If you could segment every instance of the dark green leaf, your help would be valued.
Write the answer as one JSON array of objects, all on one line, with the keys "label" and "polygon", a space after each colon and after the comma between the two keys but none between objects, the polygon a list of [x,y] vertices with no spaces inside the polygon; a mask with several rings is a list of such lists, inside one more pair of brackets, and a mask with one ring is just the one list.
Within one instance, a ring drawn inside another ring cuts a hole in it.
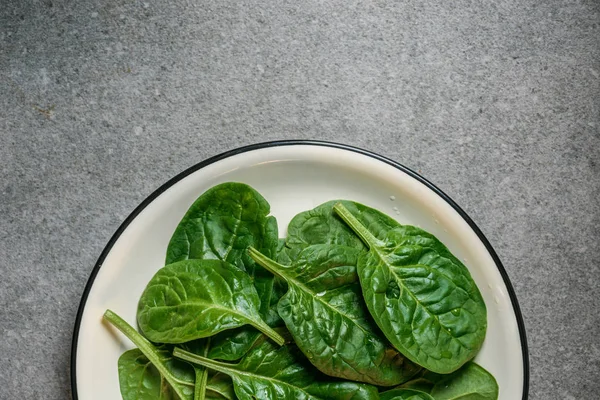
[{"label": "dark green leaf", "polygon": [[290,399],[316,400],[320,399],[343,400],[361,400],[378,399],[376,387],[352,382],[324,382],[316,379],[317,372],[311,369],[295,346],[290,345],[278,347],[266,340],[248,352],[238,364],[230,364],[201,357],[177,348],[173,351],[175,356],[186,360],[226,374],[232,377],[236,394],[240,400],[269,399]]},{"label": "dark green leaf", "polygon": [[286,253],[292,262],[302,248],[315,244],[336,244],[361,249],[367,249],[362,241],[333,211],[334,204],[341,203],[365,226],[378,237],[391,228],[400,225],[397,221],[379,211],[356,202],[341,200],[334,200],[322,204],[313,209],[297,214],[291,221],[288,227],[288,235],[286,239]]},{"label": "dark green leaf", "polygon": [[411,389],[395,389],[381,393],[380,394],[380,400],[435,400],[433,397],[426,393]]},{"label": "dark green leaf", "polygon": [[173,359],[165,347],[157,347],[151,343],[120,317],[108,309],[104,315],[104,319],[109,322],[131,340],[138,348],[124,353],[119,360],[119,378],[121,393],[125,400],[142,400],[171,399],[192,400],[194,392],[194,372],[190,365]]},{"label": "dark green leaf", "polygon": [[217,260],[186,260],[165,266],[152,278],[141,297],[138,308],[138,323],[145,336],[153,342],[164,343],[182,343],[201,338],[211,336],[219,332],[249,324],[266,334],[281,345],[284,340],[261,319],[258,308],[260,303],[258,295],[248,276],[237,268],[225,262]]},{"label": "dark green leaf", "polygon": [[399,386],[399,388],[408,388],[429,393],[437,399],[448,400],[496,400],[498,397],[498,386],[494,377],[482,367],[473,362],[469,362],[459,369],[451,374],[437,374],[423,369],[416,377],[405,383]]},{"label": "dark green leaf", "polygon": [[219,259],[233,264],[254,276],[254,263],[245,252],[250,245],[273,256],[277,246],[277,226],[274,217],[269,217],[270,207],[267,201],[255,190],[249,186],[241,183],[229,182],[212,187],[201,195],[189,209],[177,227],[170,241],[167,251],[166,264],[188,259]]},{"label": "dark green leaf", "polygon": [[331,245],[312,245],[301,251],[292,266],[283,266],[259,253],[256,249],[250,248],[249,253],[257,263],[287,281],[289,290],[279,301],[278,310],[298,346],[314,366],[327,375],[384,386],[396,385],[409,379],[418,372],[419,368],[407,360],[392,347],[379,333],[369,315],[363,301],[356,271],[356,263],[361,250],[345,246]]},{"label": "dark green leaf", "polygon": [[467,268],[440,242],[432,235],[418,228],[410,226],[400,226],[389,230],[381,240],[354,217],[343,205],[339,204],[333,208],[362,239],[370,250],[359,257],[357,268],[364,299],[372,316],[389,341],[402,353],[414,362],[432,371],[439,373],[452,373],[476,355],[484,340],[487,326],[485,303]]},{"label": "dark green leaf", "polygon": [[459,370],[449,375],[441,376],[439,380],[433,387],[430,394],[437,400],[497,400],[499,392],[498,384],[495,379],[490,373],[480,366],[472,362],[467,364]]}]

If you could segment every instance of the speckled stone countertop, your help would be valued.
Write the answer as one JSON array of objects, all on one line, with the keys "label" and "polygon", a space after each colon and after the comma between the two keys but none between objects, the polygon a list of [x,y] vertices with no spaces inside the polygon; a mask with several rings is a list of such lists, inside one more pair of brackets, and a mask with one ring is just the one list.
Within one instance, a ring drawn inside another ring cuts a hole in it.
[{"label": "speckled stone countertop", "polygon": [[420,172],[452,197],[478,224],[498,253],[512,281],[523,312],[529,340],[531,368],[530,399],[597,399],[600,392],[600,159],[600,2],[593,0],[562,1],[500,0],[494,2],[372,1],[128,1],[4,0],[0,8],[0,302],[0,399],[61,399],[70,397],[69,365],[73,327],[81,294],[97,257],[121,222],[152,191],[180,171],[208,157],[247,144],[277,139],[321,139],[349,144],[377,152]]}]

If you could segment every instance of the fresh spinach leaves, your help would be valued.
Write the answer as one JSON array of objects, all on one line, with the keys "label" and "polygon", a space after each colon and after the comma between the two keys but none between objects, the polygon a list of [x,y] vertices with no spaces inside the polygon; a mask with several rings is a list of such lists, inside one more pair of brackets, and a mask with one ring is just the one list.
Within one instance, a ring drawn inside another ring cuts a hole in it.
[{"label": "fresh spinach leaves", "polygon": [[336,204],[333,209],[356,233],[370,249],[358,259],[357,268],[364,298],[370,313],[389,341],[403,354],[417,364],[437,373],[451,373],[474,357],[483,343],[487,326],[485,303],[467,268],[455,257],[432,235],[416,227],[402,226],[388,230],[380,240],[366,227],[357,220],[351,212],[341,204]]},{"label": "fresh spinach leaves", "polygon": [[[194,202],[178,225],[167,248],[166,264],[188,259],[218,259],[233,264],[250,276],[259,296],[261,316],[269,326],[274,327],[283,324],[270,307],[273,288],[273,277],[254,263],[244,250],[249,246],[257,247],[266,254],[275,255],[278,244],[277,222],[273,216],[268,216],[271,206],[256,190],[243,183],[227,182],[213,187],[206,191]],[[219,334],[213,338],[209,356],[226,360],[237,360],[246,353],[260,334],[256,329],[247,326]]]},{"label": "fresh spinach leaves", "polygon": [[309,367],[299,351],[293,345],[277,346],[266,340],[246,354],[239,363],[233,364],[217,361],[202,357],[178,348],[174,350],[173,356],[231,376],[236,394],[240,400],[268,399],[343,400],[374,400],[378,398],[376,387],[359,383],[316,379],[317,373]]},{"label": "fresh spinach leaves", "polygon": [[384,386],[393,386],[410,379],[419,369],[400,354],[383,338],[374,326],[362,299],[356,268],[357,259],[361,251],[351,247],[335,245],[311,245],[302,250],[291,266],[284,266],[270,259],[252,247],[249,250],[251,257],[260,265],[288,283],[288,292],[279,300],[278,311],[298,346],[314,366],[327,375]]},{"label": "fresh spinach leaves", "polygon": [[[191,206],[173,234],[167,250],[166,265],[154,275],[139,300],[137,319],[142,335],[110,310],[103,316],[139,348],[123,353],[118,363],[121,392],[124,400],[230,400],[239,399],[426,400],[498,400],[498,386],[493,376],[471,360],[480,349],[487,329],[485,302],[466,268],[437,238],[419,228],[403,225],[377,210],[349,200],[331,201],[296,215],[289,224],[287,238],[278,240],[276,221],[265,198],[248,185],[231,182],[215,186],[201,195]],[[374,386],[396,386],[379,394]]]}]

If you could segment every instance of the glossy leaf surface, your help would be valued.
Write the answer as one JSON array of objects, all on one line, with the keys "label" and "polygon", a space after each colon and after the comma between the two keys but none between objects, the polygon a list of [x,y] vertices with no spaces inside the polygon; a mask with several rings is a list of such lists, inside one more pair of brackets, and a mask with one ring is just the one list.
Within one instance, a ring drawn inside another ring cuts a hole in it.
[{"label": "glossy leaf surface", "polygon": [[188,259],[217,259],[229,262],[253,276],[255,272],[254,263],[245,252],[249,245],[258,248],[266,254],[274,256],[277,245],[277,225],[274,217],[268,215],[270,211],[270,205],[258,192],[249,186],[241,183],[229,182],[212,187],[201,195],[191,206],[177,227],[170,241],[167,251],[166,264]]},{"label": "glossy leaf surface", "polygon": [[420,369],[400,355],[381,335],[370,317],[363,301],[356,271],[356,263],[361,250],[345,246],[327,245],[312,245],[302,250],[291,266],[283,266],[261,254],[255,249],[251,248],[250,253],[256,262],[288,282],[288,291],[279,301],[278,310],[295,342],[313,365],[327,375],[384,386],[392,386],[408,380]]},{"label": "glossy leaf surface", "polygon": [[497,400],[499,393],[499,387],[494,377],[484,368],[473,362],[469,362],[459,369],[451,374],[437,374],[430,371],[423,370],[409,381],[399,386],[399,388],[408,388],[429,393],[437,399],[448,400]]},{"label": "glossy leaf surface", "polygon": [[162,343],[182,343],[197,339],[211,336],[219,332],[249,324],[266,334],[278,343],[283,343],[283,339],[262,320],[259,311],[260,300],[249,276],[237,268],[225,262],[217,260],[186,260],[165,266],[154,275],[143,293],[138,306],[138,323],[145,336],[153,342]]},{"label": "glossy leaf surface", "polygon": [[[359,237],[333,211],[334,204],[341,203],[365,226],[378,238],[388,230],[399,225],[397,221],[379,211],[356,202],[341,200],[334,200],[322,204],[310,210],[297,214],[290,222],[288,226],[288,234],[285,244],[285,252],[290,261],[293,261],[302,248],[316,244],[332,244],[346,246],[361,249],[367,249]],[[280,250],[278,254],[284,252]]]},{"label": "glossy leaf surface", "polygon": [[231,364],[212,360],[195,355],[176,348],[174,352],[175,356],[186,360],[226,374],[232,377],[236,394],[240,400],[266,399],[305,400],[329,399],[334,400],[359,400],[378,399],[378,394],[376,388],[372,386],[358,383],[341,381],[331,382],[317,380],[318,373],[311,369],[300,353],[295,347],[290,345],[278,347],[269,341],[264,342],[250,350],[238,364]]},{"label": "glossy leaf surface", "polygon": [[447,376],[440,376],[438,380],[434,385],[430,393],[437,400],[497,400],[499,393],[498,385],[495,379],[490,373],[480,366],[474,363],[468,363],[461,369]]},{"label": "glossy leaf surface", "polygon": [[369,247],[369,251],[359,257],[357,268],[364,299],[372,316],[389,341],[403,354],[414,362],[434,372],[443,373],[453,372],[475,356],[484,341],[487,325],[485,303],[467,268],[440,242],[432,235],[418,228],[410,226],[400,226],[389,230],[381,240],[356,219],[341,203],[333,208]]}]

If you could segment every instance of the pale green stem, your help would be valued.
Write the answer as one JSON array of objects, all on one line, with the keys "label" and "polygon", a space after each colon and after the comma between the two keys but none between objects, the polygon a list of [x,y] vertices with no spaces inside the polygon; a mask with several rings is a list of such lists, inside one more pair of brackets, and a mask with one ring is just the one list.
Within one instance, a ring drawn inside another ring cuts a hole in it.
[{"label": "pale green stem", "polygon": [[342,203],[338,203],[334,205],[333,209],[338,215],[361,239],[367,246],[369,248],[374,247],[372,246],[379,242],[379,240],[358,220]]},{"label": "pale green stem", "polygon": [[285,343],[285,339],[274,330],[261,320],[259,321],[261,322],[256,321],[252,321],[252,326],[253,326],[272,340],[280,346],[284,344]]},{"label": "pale green stem", "polygon": [[[208,379],[208,371],[205,367],[194,366],[195,374],[196,376],[194,394],[194,400],[205,400],[207,383]],[[203,351],[203,356],[207,356],[210,346],[211,340],[209,336],[206,340]]]},{"label": "pale green stem", "polygon": [[253,247],[251,245],[248,249],[248,253],[253,260],[261,266],[270,272],[274,275],[283,279],[287,281],[288,278],[283,271],[286,268],[284,266],[269,258]]},{"label": "pale green stem", "polygon": [[148,359],[152,363],[171,386],[180,399],[185,399],[185,394],[183,393],[179,383],[162,362],[158,354],[156,347],[145,338],[124,320],[116,314],[110,310],[106,310],[103,318],[124,334]]},{"label": "pale green stem", "polygon": [[220,372],[230,375],[231,371],[232,371],[231,364],[224,363],[200,356],[177,347],[175,347],[173,351],[173,356],[182,360],[189,362]]}]

